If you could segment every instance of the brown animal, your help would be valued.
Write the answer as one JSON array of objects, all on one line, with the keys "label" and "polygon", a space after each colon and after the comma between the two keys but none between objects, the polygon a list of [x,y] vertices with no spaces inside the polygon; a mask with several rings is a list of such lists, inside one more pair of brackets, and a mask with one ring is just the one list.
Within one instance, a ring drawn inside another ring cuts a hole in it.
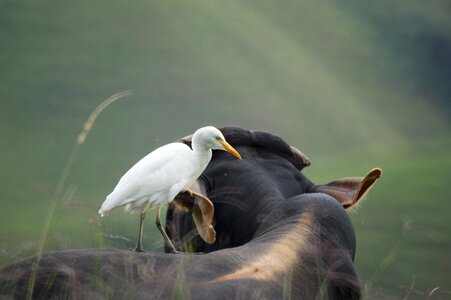
[{"label": "brown animal", "polygon": [[[195,189],[205,195],[214,203],[214,207],[199,205],[200,201],[188,195],[179,195],[174,205],[185,211],[174,213],[174,207],[168,211],[167,227],[177,248],[181,250],[189,249],[204,253],[190,254],[137,253],[130,251],[105,249],[83,250],[70,250],[44,254],[36,271],[35,281],[32,286],[29,281],[36,258],[29,258],[0,270],[0,295],[22,298],[31,291],[34,298],[99,299],[320,299],[358,299],[360,295],[360,285],[352,263],[355,252],[355,236],[351,222],[343,207],[351,207],[364,195],[381,173],[380,169],[374,169],[362,178],[351,178],[335,181],[326,185],[315,185],[299,171],[311,162],[301,152],[285,143],[282,139],[268,133],[250,131],[238,128],[222,128],[225,137],[242,155],[243,161],[235,161],[219,153],[214,153],[212,161],[196,184]],[[196,235],[196,227],[205,240],[214,244],[206,243]],[[209,225],[212,221],[215,229]]]}]

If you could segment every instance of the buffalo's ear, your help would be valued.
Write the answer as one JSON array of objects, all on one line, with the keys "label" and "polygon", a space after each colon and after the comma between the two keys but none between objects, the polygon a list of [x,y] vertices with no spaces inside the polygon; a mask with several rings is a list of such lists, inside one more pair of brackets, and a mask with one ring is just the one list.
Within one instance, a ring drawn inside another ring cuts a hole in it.
[{"label": "buffalo's ear", "polygon": [[202,239],[207,243],[211,244],[215,242],[216,238],[216,233],[212,224],[214,213],[214,204],[205,196],[205,190],[200,182],[198,180],[190,187],[190,191],[179,193],[173,201],[175,210],[187,210],[191,212],[197,230]]},{"label": "buffalo's ear", "polygon": [[198,197],[196,195],[192,215],[198,232],[201,237],[206,243],[211,244],[215,243],[216,237],[216,233],[211,223],[213,218],[214,212],[214,207],[212,203],[208,198]]},{"label": "buffalo's ear", "polygon": [[177,140],[176,142],[184,143],[185,144],[191,147],[192,139],[192,135],[193,137],[192,133],[191,135],[186,136]]},{"label": "buffalo's ear", "polygon": [[337,201],[341,203],[344,208],[348,208],[354,206],[368,191],[376,181],[383,174],[380,168],[375,168],[370,171],[363,177],[357,177],[345,178],[333,181],[327,184],[315,186],[314,191],[324,193],[334,197]]}]

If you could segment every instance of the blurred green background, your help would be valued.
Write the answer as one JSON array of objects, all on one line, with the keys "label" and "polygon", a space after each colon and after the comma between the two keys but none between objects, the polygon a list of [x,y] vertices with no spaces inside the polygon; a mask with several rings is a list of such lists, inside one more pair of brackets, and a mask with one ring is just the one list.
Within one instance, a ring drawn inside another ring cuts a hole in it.
[{"label": "blurred green background", "polygon": [[[225,1],[0,1],[0,165],[0,266],[33,254],[42,240],[44,224],[53,192],[83,124],[91,112],[102,100],[119,91],[131,89],[133,94],[115,103],[104,111],[78,153],[51,221],[44,250],[90,247],[132,248],[137,232],[138,218],[119,211],[112,217],[101,220],[97,212],[106,195],[112,190],[120,176],[135,162],[156,147],[191,133],[202,125],[236,126],[273,132],[304,151],[314,162],[305,172],[315,183],[324,183],[341,177],[362,176],[372,167],[382,167],[384,175],[352,217],[357,233],[357,255],[355,264],[364,286],[364,296],[376,299],[425,298],[429,295],[436,299],[451,297],[451,204],[451,8],[448,1]],[[149,216],[145,230],[145,248],[161,252],[162,240]]]}]

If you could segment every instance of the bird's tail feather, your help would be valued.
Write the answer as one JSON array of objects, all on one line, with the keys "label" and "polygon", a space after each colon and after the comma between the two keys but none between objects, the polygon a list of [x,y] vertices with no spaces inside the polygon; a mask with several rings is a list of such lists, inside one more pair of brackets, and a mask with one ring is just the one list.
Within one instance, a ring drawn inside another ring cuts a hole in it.
[{"label": "bird's tail feather", "polygon": [[114,200],[118,197],[115,197],[112,192],[112,194],[108,195],[102,205],[99,211],[99,214],[103,217],[111,213],[112,210],[118,206],[116,203],[117,201]]},{"label": "bird's tail feather", "polygon": [[110,212],[111,211],[106,209],[102,206],[98,212],[99,213],[101,217],[103,217],[109,214]]}]

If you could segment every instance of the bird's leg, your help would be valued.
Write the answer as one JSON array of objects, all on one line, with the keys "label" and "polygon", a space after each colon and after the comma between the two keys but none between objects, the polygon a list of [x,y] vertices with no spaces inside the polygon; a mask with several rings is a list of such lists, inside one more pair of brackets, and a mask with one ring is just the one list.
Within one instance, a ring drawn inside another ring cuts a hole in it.
[{"label": "bird's leg", "polygon": [[142,247],[142,243],[143,231],[144,221],[146,213],[146,211],[144,211],[144,212],[140,214],[140,222],[138,238],[137,245],[135,249],[133,249],[134,251],[139,252],[144,252],[144,251]]},{"label": "bird's leg", "polygon": [[135,250],[137,252],[144,252],[143,248],[142,247],[143,229],[145,216],[147,212],[151,206],[151,202],[149,202],[146,206],[143,211],[140,215],[140,225],[139,229],[137,245],[135,249],[132,250]]},{"label": "bird's leg", "polygon": [[157,207],[156,210],[156,219],[155,223],[157,227],[163,236],[164,240],[165,240],[165,244],[168,244],[172,250],[172,253],[178,254],[182,252],[177,251],[175,247],[165,231],[161,224],[160,219],[160,207]]}]

